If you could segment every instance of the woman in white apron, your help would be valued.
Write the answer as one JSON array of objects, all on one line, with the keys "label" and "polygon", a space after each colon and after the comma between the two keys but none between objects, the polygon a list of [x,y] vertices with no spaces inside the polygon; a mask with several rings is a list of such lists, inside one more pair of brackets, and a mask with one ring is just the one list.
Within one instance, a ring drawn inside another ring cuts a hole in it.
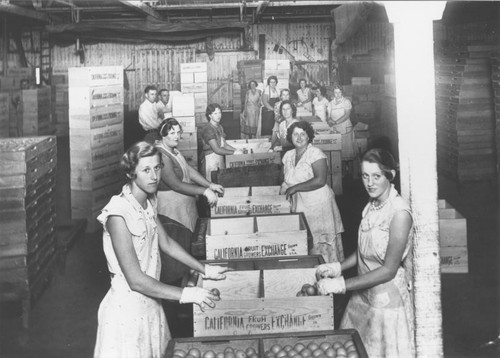
[{"label": "woman in white apron", "polygon": [[354,132],[352,123],[350,119],[350,115],[352,110],[352,105],[349,99],[343,96],[343,88],[339,85],[334,85],[334,97],[328,107],[328,117],[327,122],[332,128],[336,132],[341,134],[342,144],[342,148],[343,174],[353,171],[353,163],[358,155],[358,151],[356,145]]},{"label": "woman in white apron", "polygon": [[[161,222],[167,233],[187,251],[191,251],[191,239],[198,217],[196,198],[200,194],[206,197],[210,206],[217,204],[217,193],[223,194],[224,190],[222,186],[209,182],[196,170],[187,163],[181,152],[177,149],[182,135],[182,128],[176,119],[170,118],[163,121],[160,126],[161,141],[156,141],[155,145],[162,155],[163,167],[158,192],[158,214]],[[188,270],[186,266],[165,256],[162,256],[162,281],[173,284],[180,284],[181,279]]]},{"label": "woman in white apron", "polygon": [[297,92],[297,99],[298,97],[297,107],[302,107],[309,112],[312,112],[312,103],[313,95],[311,89],[308,87],[305,79],[300,79],[299,81],[299,85],[300,87]]},{"label": "woman in white apron", "polygon": [[222,125],[220,124],[222,113],[220,105],[216,104],[211,104],[207,106],[206,113],[206,117],[209,122],[202,131],[202,158],[201,163],[205,178],[211,181],[211,175],[212,171],[225,168],[224,155],[242,154],[242,151],[238,150],[226,143],[225,138],[226,137]]}]

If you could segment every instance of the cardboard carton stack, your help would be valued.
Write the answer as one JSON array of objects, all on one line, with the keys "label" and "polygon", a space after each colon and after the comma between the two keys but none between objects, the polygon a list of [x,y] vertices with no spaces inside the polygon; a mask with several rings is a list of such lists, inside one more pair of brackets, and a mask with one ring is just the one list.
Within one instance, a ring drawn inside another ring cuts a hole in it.
[{"label": "cardboard carton stack", "polygon": [[85,67],[69,68],[68,72],[70,152],[71,172],[71,199],[72,217],[87,219],[87,231],[91,232],[97,229],[98,223],[95,219],[104,205],[108,202],[112,195],[119,193],[124,179],[119,167],[119,162],[124,150],[123,131],[124,110],[123,105],[123,68],[118,66],[107,67]]}]

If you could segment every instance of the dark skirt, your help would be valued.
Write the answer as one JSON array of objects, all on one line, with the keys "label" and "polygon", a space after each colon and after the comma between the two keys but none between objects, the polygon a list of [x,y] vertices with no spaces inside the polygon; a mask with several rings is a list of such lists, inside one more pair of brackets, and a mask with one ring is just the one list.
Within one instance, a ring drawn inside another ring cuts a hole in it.
[{"label": "dark skirt", "polygon": [[[189,268],[185,265],[162,252],[160,252],[162,265],[160,280],[166,284],[180,285],[183,277],[189,273]],[[158,215],[160,222],[167,233],[174,240],[189,253],[191,253],[191,244],[192,232],[182,224],[163,215]]]}]

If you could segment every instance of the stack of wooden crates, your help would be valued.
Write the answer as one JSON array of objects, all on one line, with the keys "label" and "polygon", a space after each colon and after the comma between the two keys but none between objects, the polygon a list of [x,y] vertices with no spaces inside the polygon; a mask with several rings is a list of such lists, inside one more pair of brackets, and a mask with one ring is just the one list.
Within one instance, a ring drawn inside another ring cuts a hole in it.
[{"label": "stack of wooden crates", "polygon": [[446,49],[439,51],[436,57],[436,99],[438,159],[438,172],[459,182],[493,179],[497,173],[496,162],[494,107],[491,72],[491,60],[489,50],[481,47],[471,46],[465,46],[460,48]]},{"label": "stack of wooden crates", "polygon": [[73,219],[87,219],[87,232],[93,232],[99,227],[96,217],[112,195],[118,194],[125,180],[118,165],[124,150],[123,136],[124,105],[123,98],[123,68],[118,66],[107,67],[77,67],[68,69],[70,151],[71,173],[71,207]]},{"label": "stack of wooden crates", "polygon": [[[205,117],[205,113],[208,102],[208,80],[207,63],[203,62],[196,63],[182,63],[180,66],[180,70],[181,92],[184,94],[192,94],[194,101],[194,110],[196,119],[196,123],[206,123]],[[173,112],[174,117],[177,115]]]},{"label": "stack of wooden crates", "polygon": [[56,263],[56,239],[55,226],[56,216],[55,207],[56,203],[55,196],[57,150],[55,137],[33,137],[0,139],[0,164],[2,169],[0,173],[0,223],[1,227],[0,242],[0,301],[23,300],[23,325],[27,327],[31,300],[38,297],[50,278]]}]

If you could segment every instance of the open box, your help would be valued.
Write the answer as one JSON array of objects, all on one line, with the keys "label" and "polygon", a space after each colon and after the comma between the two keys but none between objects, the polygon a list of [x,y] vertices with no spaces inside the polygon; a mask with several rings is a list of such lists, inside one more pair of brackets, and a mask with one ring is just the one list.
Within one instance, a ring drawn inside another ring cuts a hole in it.
[{"label": "open box", "polygon": [[219,198],[216,206],[211,209],[211,217],[224,216],[230,215],[233,216],[242,216],[256,214],[269,214],[290,213],[291,208],[290,204],[285,195],[279,195],[280,186],[247,187],[233,187],[225,188],[224,196]]},{"label": "open box", "polygon": [[195,229],[196,241],[192,243],[192,254],[199,257],[201,253],[209,260],[216,259],[220,260],[231,259],[307,255],[312,243],[312,236],[303,213],[292,213],[288,214],[261,215],[238,217],[199,218]]},{"label": "open box", "polygon": [[270,350],[270,348],[276,345],[283,347],[290,346],[295,347],[298,343],[307,346],[312,343],[319,345],[324,342],[332,343],[339,342],[344,344],[348,341],[352,341],[360,358],[369,358],[358,332],[353,329],[347,329],[345,330],[308,332],[283,333],[248,336],[217,336],[197,338],[174,338],[170,340],[166,352],[165,358],[173,358],[175,350],[182,350],[187,353],[192,348],[197,348],[200,352],[200,356],[203,357],[204,353],[210,350],[216,354],[220,352],[224,352],[228,347],[233,349],[234,353],[238,350],[245,351],[250,348],[257,352],[258,357],[265,357],[265,352]]},{"label": "open box", "polygon": [[305,268],[267,269],[255,269],[235,271],[227,271],[225,280],[216,281],[191,278],[187,281],[196,282],[196,286],[210,289],[217,288],[220,292],[221,300],[216,302],[216,308],[207,308],[203,312],[197,305],[193,305],[193,333],[194,337],[207,336],[234,335],[249,335],[266,333],[277,333],[307,331],[334,330],[334,301],[332,296],[310,296],[296,297],[304,284],[313,284],[317,281],[315,277],[316,267],[305,267]]}]

